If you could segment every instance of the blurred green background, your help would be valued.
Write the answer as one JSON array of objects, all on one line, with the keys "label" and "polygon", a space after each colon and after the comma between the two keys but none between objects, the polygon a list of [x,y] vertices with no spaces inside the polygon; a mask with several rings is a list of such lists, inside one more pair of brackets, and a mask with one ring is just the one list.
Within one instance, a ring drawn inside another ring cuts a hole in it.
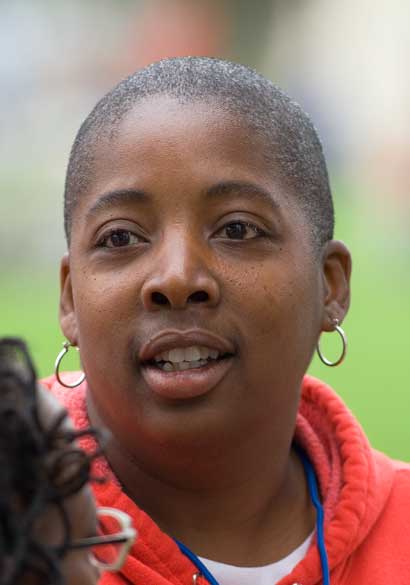
[{"label": "blurred green background", "polygon": [[[409,194],[410,145],[408,127],[410,79],[408,64],[410,41],[404,25],[410,21],[410,3],[397,0],[377,2],[346,0],[343,4],[316,0],[279,2],[267,0],[251,2],[229,0],[196,2],[185,0],[58,2],[26,0],[9,3],[0,1],[0,72],[4,89],[0,96],[0,335],[22,335],[29,343],[41,377],[50,373],[63,340],[58,325],[58,261],[65,248],[62,226],[62,196],[66,161],[75,132],[97,99],[121,78],[147,62],[171,55],[200,54],[224,56],[253,66],[288,90],[312,115],[322,137],[330,166],[336,206],[336,236],[347,243],[353,254],[352,306],[344,325],[349,341],[347,360],[338,368],[327,368],[315,357],[309,371],[332,385],[348,403],[376,447],[397,458],[410,460],[410,357],[410,211]],[[336,356],[340,348],[337,334],[324,335],[322,342],[325,355]],[[63,364],[71,369],[79,368],[74,355]]]}]

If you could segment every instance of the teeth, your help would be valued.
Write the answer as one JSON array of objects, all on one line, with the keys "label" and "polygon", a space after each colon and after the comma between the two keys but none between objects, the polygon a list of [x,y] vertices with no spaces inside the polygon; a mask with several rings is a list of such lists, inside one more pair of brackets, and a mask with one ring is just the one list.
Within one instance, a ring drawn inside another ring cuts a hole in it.
[{"label": "teeth", "polygon": [[204,366],[208,364],[208,360],[202,360],[190,362],[185,361],[177,363],[166,362],[158,363],[158,367],[164,371],[169,372],[182,371],[190,369],[196,369]]},{"label": "teeth", "polygon": [[179,370],[185,370],[190,369],[191,365],[189,362],[184,361],[177,364],[174,364],[174,369],[176,365]]},{"label": "teeth", "polygon": [[184,360],[187,361],[196,361],[200,359],[201,359],[201,352],[199,347],[193,346],[191,347],[186,348]]},{"label": "teeth", "polygon": [[169,352],[169,356],[167,361],[174,362],[181,362],[185,360],[185,350],[181,348],[177,348],[170,351]]},{"label": "teeth", "polygon": [[199,348],[200,352],[200,355],[201,359],[207,359],[209,356],[210,358],[210,351],[213,351],[205,347],[201,347]]},{"label": "teeth", "polygon": [[[170,362],[175,365],[180,365],[185,362],[189,363],[189,367],[193,367],[193,362],[205,361],[209,358],[216,359],[220,356],[218,350],[208,348],[204,346],[191,346],[186,348],[175,348],[169,351],[162,352],[154,357],[155,363],[164,362]],[[188,369],[184,367],[178,369]]]},{"label": "teeth", "polygon": [[175,348],[169,351],[163,352],[155,356],[154,360],[159,368],[167,372],[178,371],[182,371],[190,369],[194,369],[202,367],[208,364],[208,359],[217,359],[220,355],[218,350],[209,348],[204,346],[192,346],[185,348]]}]

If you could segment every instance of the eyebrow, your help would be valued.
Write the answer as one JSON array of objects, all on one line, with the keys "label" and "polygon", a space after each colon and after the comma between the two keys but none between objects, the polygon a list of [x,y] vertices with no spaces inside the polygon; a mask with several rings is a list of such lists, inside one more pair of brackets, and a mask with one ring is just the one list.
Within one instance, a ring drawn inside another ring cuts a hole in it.
[{"label": "eyebrow", "polygon": [[[275,199],[273,194],[255,183],[244,181],[222,181],[205,190],[204,194],[206,199],[217,199],[227,197],[243,196],[251,199],[255,198],[268,205],[275,210],[280,209],[280,205]],[[118,189],[102,194],[86,213],[86,219],[104,210],[117,206],[118,204],[131,203],[146,201],[152,197],[145,191],[134,189]]]},{"label": "eyebrow", "polygon": [[272,193],[260,186],[254,183],[245,181],[225,181],[216,184],[206,190],[205,195],[207,198],[214,199],[226,197],[244,196],[244,197],[252,199],[257,199],[266,204],[266,203],[275,210],[280,209],[280,205]]},{"label": "eyebrow", "polygon": [[116,206],[122,203],[133,203],[136,201],[146,201],[149,197],[148,193],[142,190],[130,189],[118,189],[102,194],[87,212],[86,217],[87,218],[102,211]]}]

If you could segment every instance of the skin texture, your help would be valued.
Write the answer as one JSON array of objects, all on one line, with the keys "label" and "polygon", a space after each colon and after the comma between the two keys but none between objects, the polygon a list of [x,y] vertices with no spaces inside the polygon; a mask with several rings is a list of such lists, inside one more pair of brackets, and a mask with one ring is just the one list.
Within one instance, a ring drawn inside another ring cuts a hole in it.
[{"label": "skin texture", "polygon": [[[78,492],[65,500],[64,505],[69,519],[71,532],[70,534],[72,541],[96,535],[96,505],[90,489],[87,484]],[[66,580],[66,585],[97,585],[99,577],[99,570],[90,563],[88,549],[81,550],[71,551],[66,553],[61,562],[61,570]],[[39,541],[52,547],[61,545],[64,535],[64,528],[62,524],[61,516],[54,506],[49,506],[38,520],[34,528]],[[38,404],[40,417],[46,427],[50,426],[62,410],[61,406],[50,392],[39,386],[38,391]],[[42,585],[44,581],[37,576],[25,574],[20,582],[25,585]],[[62,425],[72,429],[71,422],[67,418]]]},{"label": "skin texture", "polygon": [[[128,494],[166,530],[204,557],[239,565],[261,565],[280,559],[301,543],[313,529],[314,518],[301,465],[291,448],[301,383],[321,330],[332,331],[332,318],[343,319],[349,303],[350,254],[340,242],[327,243],[319,256],[313,252],[309,227],[292,194],[285,190],[264,155],[264,146],[240,122],[211,104],[180,104],[172,98],[160,97],[142,102],[124,120],[109,144],[100,144],[96,150],[94,179],[75,210],[70,250],[61,265],[61,324],[65,336],[79,347],[89,387],[88,403],[92,424],[108,426],[112,434],[106,455]],[[225,339],[234,349],[227,372],[212,390],[198,397],[174,400],[157,395],[146,383],[138,356],[143,344],[165,329],[188,330],[199,326]],[[107,193],[128,190],[128,197],[110,197],[110,205],[100,203]],[[112,248],[120,235],[123,246]]]}]

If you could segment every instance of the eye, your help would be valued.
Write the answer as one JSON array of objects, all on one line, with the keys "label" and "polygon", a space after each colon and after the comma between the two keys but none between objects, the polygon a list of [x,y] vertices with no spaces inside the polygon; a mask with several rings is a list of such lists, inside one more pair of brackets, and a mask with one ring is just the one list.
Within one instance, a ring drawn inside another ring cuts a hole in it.
[{"label": "eye", "polygon": [[129,230],[123,229],[112,229],[108,234],[104,234],[99,240],[97,245],[98,247],[113,248],[117,248],[131,246],[145,241],[142,237],[138,236]]},{"label": "eye", "polygon": [[226,239],[235,240],[247,240],[252,239],[266,235],[264,230],[253,224],[249,222],[236,220],[237,221],[232,221],[223,226],[216,234],[217,237]]}]

